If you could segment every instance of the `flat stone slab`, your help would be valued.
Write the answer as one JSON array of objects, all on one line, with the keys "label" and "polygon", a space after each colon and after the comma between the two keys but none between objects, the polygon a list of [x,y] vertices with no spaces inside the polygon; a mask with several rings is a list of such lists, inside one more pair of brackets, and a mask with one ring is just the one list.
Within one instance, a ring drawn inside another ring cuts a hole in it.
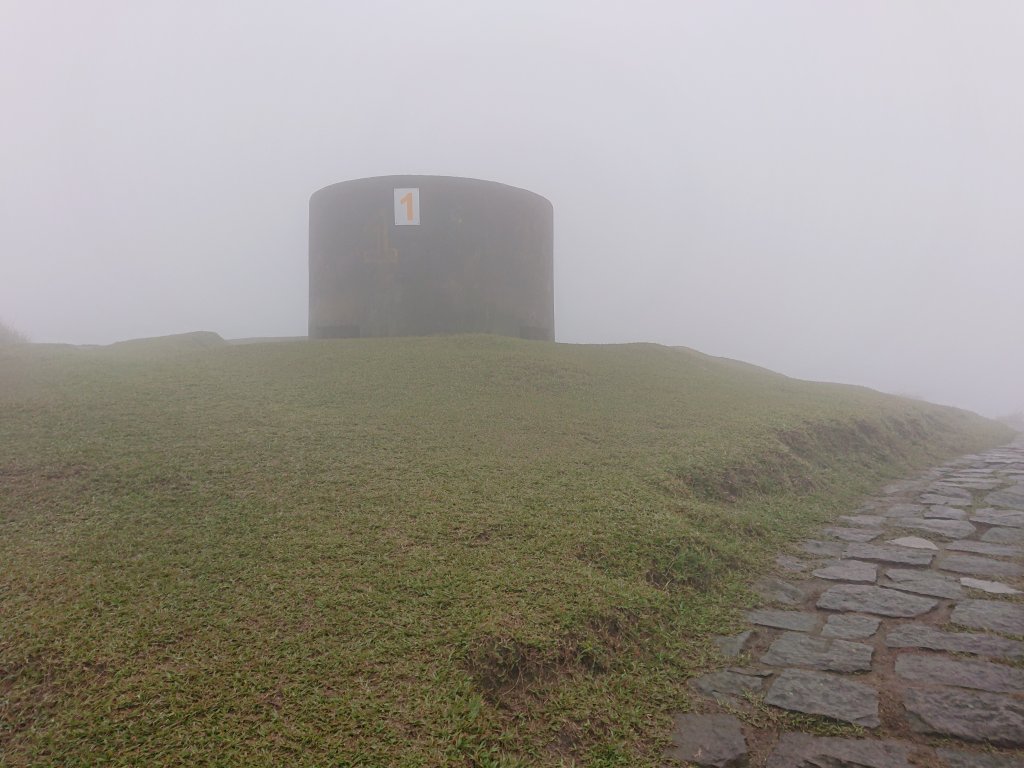
[{"label": "flat stone slab", "polygon": [[817,626],[819,619],[818,614],[795,611],[764,609],[760,610],[747,611],[746,618],[751,622],[758,625],[794,631],[809,632]]},{"label": "flat stone slab", "polygon": [[993,657],[1018,658],[1024,656],[1024,643],[1010,639],[978,633],[950,632],[941,631],[925,624],[913,623],[903,623],[888,632],[885,638],[886,646],[892,648],[918,648],[971,654]]},{"label": "flat stone slab", "polygon": [[938,546],[929,540],[914,536],[910,536],[891,540],[887,543],[897,546],[907,547],[916,549],[931,550],[938,550]]},{"label": "flat stone slab", "polygon": [[931,552],[915,550],[899,546],[852,543],[846,547],[845,556],[852,559],[871,560],[895,564],[912,565],[929,565],[934,556]]},{"label": "flat stone slab", "polygon": [[865,501],[853,511],[853,514],[863,514],[870,513],[885,505],[885,501],[878,499],[870,499]]},{"label": "flat stone slab", "polygon": [[981,541],[986,542],[1007,545],[1019,545],[1024,544],[1024,529],[1003,527],[993,527],[981,535]]},{"label": "flat stone slab", "polygon": [[946,546],[947,550],[956,551],[963,551],[992,556],[1003,557],[1013,557],[1024,558],[1024,548],[1008,545],[968,540],[953,541]]},{"label": "flat stone slab", "polygon": [[912,516],[921,516],[925,510],[924,505],[918,504],[894,504],[880,511],[884,516],[888,518]]},{"label": "flat stone slab", "polygon": [[761,662],[773,666],[787,667],[798,666],[828,671],[841,672],[845,673],[870,670],[873,648],[869,645],[838,639],[814,637],[799,633],[785,633],[774,641],[767,652],[761,658]]},{"label": "flat stone slab", "polygon": [[813,571],[813,575],[819,578],[831,580],[870,583],[874,583],[877,576],[877,564],[854,560],[840,560]]},{"label": "flat stone slab", "polygon": [[874,635],[880,625],[880,619],[873,617],[845,614],[834,614],[829,616],[820,634],[824,637],[830,637],[844,639],[863,639]]},{"label": "flat stone slab", "polygon": [[732,715],[713,715],[681,714],[675,716],[672,737],[672,747],[667,753],[669,757],[705,768],[733,768],[746,764],[747,748],[740,721]]},{"label": "flat stone slab", "polygon": [[900,741],[826,737],[817,737],[802,733],[784,733],[766,762],[766,768],[914,768],[908,757],[913,747],[910,743]]},{"label": "flat stone slab", "polygon": [[825,534],[844,541],[855,542],[867,542],[876,538],[881,535],[882,531],[868,528],[856,528],[838,527],[834,526],[825,528],[823,532]]},{"label": "flat stone slab", "polygon": [[787,710],[823,716],[871,728],[879,726],[877,692],[868,685],[850,680],[838,675],[822,672],[792,669],[783,670],[773,683],[765,699],[765,703]]},{"label": "flat stone slab", "polygon": [[966,691],[953,688],[945,688],[930,690],[907,688],[904,693],[904,704],[911,729],[917,732],[957,737],[969,741],[987,742],[999,746],[1015,746],[1024,745],[1024,702],[1000,694]]},{"label": "flat stone slab", "polygon": [[971,503],[971,499],[958,498],[947,495],[943,495],[932,493],[928,493],[919,497],[919,501],[925,504],[945,506],[967,506]]},{"label": "flat stone slab", "polygon": [[859,514],[855,515],[843,515],[839,517],[839,520],[850,525],[862,527],[881,527],[884,523],[886,518],[876,515]]},{"label": "flat stone slab", "polygon": [[916,617],[933,609],[937,604],[936,600],[907,593],[902,591],[874,586],[841,584],[830,588],[823,593],[816,604],[820,608],[839,611],[867,613],[892,617]]},{"label": "flat stone slab", "polygon": [[925,494],[917,499],[923,504],[930,504],[941,507],[968,507],[971,503],[971,499],[958,499],[955,497],[937,494]]},{"label": "flat stone slab", "polygon": [[804,601],[805,597],[803,590],[791,583],[773,577],[761,578],[754,586],[754,591],[767,601],[787,605],[798,605]]},{"label": "flat stone slab", "polygon": [[969,627],[1007,634],[1024,635],[1024,605],[994,600],[964,600],[955,607],[950,618],[952,622]]},{"label": "flat stone slab", "polygon": [[944,762],[947,768],[1021,768],[1021,758],[1010,755],[1000,755],[985,753],[941,748],[936,750],[937,754]]},{"label": "flat stone slab", "polygon": [[1000,594],[1009,595],[1022,594],[1021,590],[1015,589],[1001,582],[992,581],[977,579],[969,577],[963,577],[959,580],[962,586],[986,592],[992,594]]},{"label": "flat stone slab", "polygon": [[937,505],[928,507],[924,514],[924,519],[940,519],[961,520],[965,519],[967,514],[964,510],[946,506]]},{"label": "flat stone slab", "polygon": [[741,654],[746,644],[754,634],[752,630],[747,630],[736,635],[730,636],[716,636],[712,638],[712,642],[718,647],[721,654],[728,658],[733,658]]},{"label": "flat stone slab", "polygon": [[927,490],[930,493],[957,499],[961,501],[971,502],[973,497],[970,491],[950,482],[943,478],[943,479],[930,485]]},{"label": "flat stone slab", "polygon": [[962,539],[973,535],[977,530],[975,526],[964,520],[936,519],[924,519],[920,520],[908,518],[902,518],[892,521],[894,525],[901,528],[925,531],[950,539]]},{"label": "flat stone slab", "polygon": [[957,599],[963,596],[963,590],[959,584],[951,578],[945,577],[940,574],[930,571],[903,569],[887,569],[885,578],[880,582],[882,586],[922,595],[950,599]]},{"label": "flat stone slab", "polygon": [[920,480],[899,480],[885,486],[881,491],[887,495],[892,495],[904,493],[921,489],[925,483]]},{"label": "flat stone slab", "polygon": [[945,685],[974,689],[995,693],[1024,693],[1024,669],[1016,668],[984,661],[960,660],[942,655],[901,653],[896,659],[895,672],[908,681],[930,684],[940,680]]},{"label": "flat stone slab", "polygon": [[977,511],[969,518],[973,521],[993,525],[1018,528],[1024,527],[1024,511],[1006,511],[986,508]]},{"label": "flat stone slab", "polygon": [[997,480],[984,480],[980,478],[968,477],[951,477],[948,481],[955,485],[972,490],[993,490],[1003,484]]},{"label": "flat stone slab", "polygon": [[746,674],[733,670],[722,670],[694,679],[691,683],[693,687],[701,693],[721,703],[735,704],[747,694],[759,693],[764,687],[765,683],[764,676]]},{"label": "flat stone slab", "polygon": [[985,503],[997,507],[1003,507],[1020,510],[1024,510],[1024,485],[1017,485],[1010,488],[993,492],[987,495],[984,499]]},{"label": "flat stone slab", "polygon": [[778,555],[775,560],[775,564],[782,570],[792,573],[797,573],[805,571],[809,567],[807,563],[797,558],[787,555]]},{"label": "flat stone slab", "polygon": [[973,576],[988,577],[1000,579],[1014,579],[1024,577],[1024,567],[1015,563],[991,559],[974,555],[947,555],[938,561],[937,565],[939,569]]},{"label": "flat stone slab", "polygon": [[968,479],[964,479],[955,481],[955,486],[974,491],[992,491],[1004,484],[998,480],[984,480],[978,479],[974,480]]},{"label": "flat stone slab", "polygon": [[800,543],[801,550],[811,555],[825,557],[838,557],[843,553],[844,546],[836,542],[827,542],[816,540],[806,540]]}]

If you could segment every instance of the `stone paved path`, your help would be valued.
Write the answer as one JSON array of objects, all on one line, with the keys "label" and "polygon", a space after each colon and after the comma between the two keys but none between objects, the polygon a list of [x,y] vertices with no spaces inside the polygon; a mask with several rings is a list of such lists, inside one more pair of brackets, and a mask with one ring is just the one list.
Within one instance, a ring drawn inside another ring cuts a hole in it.
[{"label": "stone paved path", "polygon": [[[1024,768],[1024,439],[1023,435],[1009,446],[955,460],[914,480],[895,483],[791,553],[777,558],[778,574],[758,583],[765,607],[748,613],[750,629],[734,637],[716,639],[723,656],[723,668],[691,682],[701,701],[696,713],[678,714],[666,765],[774,768]],[[830,738],[754,727],[750,722],[765,722],[764,707],[823,716],[862,727],[864,736]]]}]

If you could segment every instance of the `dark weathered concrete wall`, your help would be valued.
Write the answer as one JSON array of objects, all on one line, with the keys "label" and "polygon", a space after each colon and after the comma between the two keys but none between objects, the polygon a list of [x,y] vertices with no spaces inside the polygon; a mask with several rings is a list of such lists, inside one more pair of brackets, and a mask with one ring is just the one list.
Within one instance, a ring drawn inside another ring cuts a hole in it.
[{"label": "dark weathered concrete wall", "polygon": [[[319,190],[310,197],[309,262],[309,336],[314,338],[417,335],[479,332],[548,340],[554,340],[553,259],[553,208],[545,198],[520,188],[474,179],[432,176],[386,176],[342,182]],[[420,225],[396,226],[394,189],[419,188]]]}]

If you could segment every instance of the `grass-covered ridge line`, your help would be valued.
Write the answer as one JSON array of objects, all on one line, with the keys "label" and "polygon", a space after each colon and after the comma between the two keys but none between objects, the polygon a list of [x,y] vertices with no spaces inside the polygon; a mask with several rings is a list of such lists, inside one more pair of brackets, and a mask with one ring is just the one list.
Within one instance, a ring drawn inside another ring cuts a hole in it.
[{"label": "grass-covered ridge line", "polygon": [[1009,432],[972,414],[850,387],[802,382],[739,363],[654,345],[571,346],[486,337],[334,341],[231,346],[201,337],[94,349],[22,346],[0,349],[0,761],[6,764],[114,765],[658,765],[670,711],[687,708],[686,675],[716,660],[707,635],[730,630],[750,598],[746,585],[778,549],[884,480],[941,459],[1007,441]]}]

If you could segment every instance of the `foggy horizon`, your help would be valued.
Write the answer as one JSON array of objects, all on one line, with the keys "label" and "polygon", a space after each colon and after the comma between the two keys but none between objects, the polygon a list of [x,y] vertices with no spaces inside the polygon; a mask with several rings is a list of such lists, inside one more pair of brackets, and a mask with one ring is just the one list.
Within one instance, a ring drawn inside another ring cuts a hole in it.
[{"label": "foggy horizon", "polygon": [[92,344],[203,329],[231,338],[306,335],[308,293],[307,238],[309,195],[328,184],[364,177],[415,174],[479,178],[534,191],[554,205],[555,332],[557,341],[571,343],[654,342],[747,362],[798,378],[860,385],[998,416],[1024,410],[1024,59],[1024,6],[1010,2],[917,2],[631,3],[414,4],[236,3],[12,2],[0,7],[0,86],[6,117],[0,128],[0,320],[37,342]]}]

